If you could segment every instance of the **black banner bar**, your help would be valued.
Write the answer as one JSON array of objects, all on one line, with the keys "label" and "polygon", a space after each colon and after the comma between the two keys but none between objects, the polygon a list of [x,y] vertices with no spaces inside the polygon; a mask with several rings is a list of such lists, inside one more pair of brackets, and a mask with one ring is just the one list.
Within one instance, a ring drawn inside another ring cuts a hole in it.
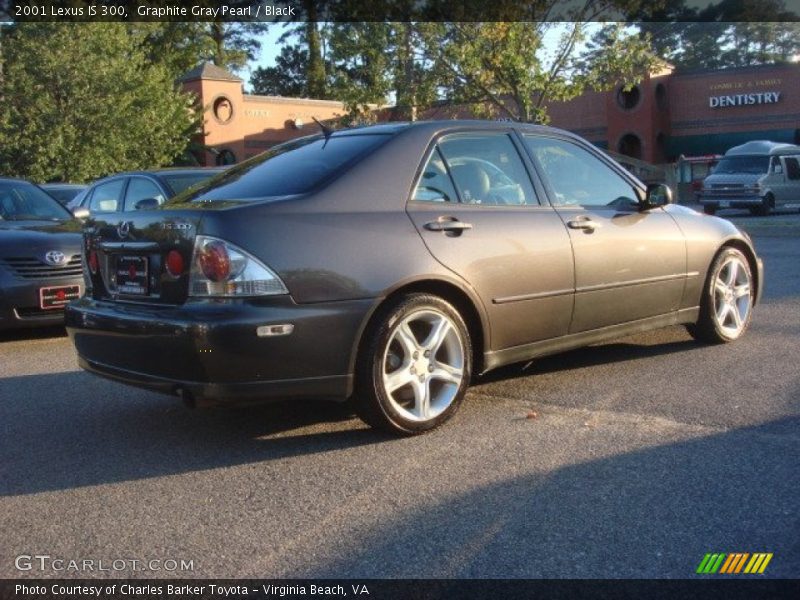
[{"label": "black banner bar", "polygon": [[315,580],[231,580],[178,579],[162,580],[106,579],[59,580],[37,579],[0,580],[0,600],[130,600],[134,599],[151,600],[330,600],[336,598],[383,600],[487,600],[501,598],[505,600],[533,598],[540,600],[622,599],[639,600],[716,600],[779,600],[800,597],[800,580],[772,580],[742,576],[720,577],[683,580],[362,580],[355,579]]},{"label": "black banner bar", "polygon": [[800,21],[800,0],[782,0],[770,8],[771,12],[743,10],[748,5],[721,0],[708,0],[700,6],[687,6],[678,0],[490,0],[337,0],[0,0],[0,21],[36,21],[81,22],[116,21],[207,21],[234,22],[257,21],[264,22],[305,21],[312,13],[314,20],[321,22],[444,21],[476,22],[483,21],[592,21],[599,22],[624,21],[745,22],[752,19],[777,22]]}]

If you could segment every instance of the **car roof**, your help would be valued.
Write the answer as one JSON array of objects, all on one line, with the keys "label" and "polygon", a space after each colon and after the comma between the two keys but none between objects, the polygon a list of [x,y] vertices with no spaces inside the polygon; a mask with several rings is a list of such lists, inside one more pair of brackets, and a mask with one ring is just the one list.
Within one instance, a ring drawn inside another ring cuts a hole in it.
[{"label": "car roof", "polygon": [[46,183],[40,184],[40,187],[47,189],[84,189],[88,186],[86,184],[66,183],[61,183],[56,182],[52,183]]},{"label": "car roof", "polygon": [[24,183],[32,185],[35,185],[31,182],[23,179],[6,177],[0,177],[0,182],[11,183]]},{"label": "car roof", "polygon": [[566,130],[547,126],[528,123],[523,123],[511,120],[453,119],[455,120],[438,120],[407,122],[396,122],[354,127],[333,131],[334,136],[365,134],[377,134],[398,133],[404,130],[429,130],[433,132],[445,132],[450,130],[476,129],[505,131],[510,128],[525,132],[538,133],[557,133],[575,138],[579,137]]},{"label": "car roof", "polygon": [[110,174],[100,179],[107,179],[113,177],[125,176],[142,175],[158,176],[159,175],[174,174],[178,175],[183,174],[206,173],[212,173],[221,172],[229,168],[224,166],[214,166],[212,167],[177,167],[150,169],[144,170],[124,171]]}]

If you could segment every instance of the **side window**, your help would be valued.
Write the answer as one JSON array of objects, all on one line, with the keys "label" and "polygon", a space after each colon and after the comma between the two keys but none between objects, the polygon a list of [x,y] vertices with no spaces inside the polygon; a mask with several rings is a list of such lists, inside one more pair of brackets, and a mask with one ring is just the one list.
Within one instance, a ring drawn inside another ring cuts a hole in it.
[{"label": "side window", "polygon": [[90,212],[114,212],[121,208],[121,198],[125,182],[125,178],[120,178],[99,185],[94,189],[89,206]]},{"label": "side window", "polygon": [[787,179],[792,180],[800,180],[800,157],[791,156],[785,158],[786,171],[786,175]]},{"label": "side window", "polygon": [[457,202],[458,198],[438,148],[435,148],[423,170],[412,199],[418,201],[449,202]]},{"label": "side window", "polygon": [[638,198],[634,189],[625,179],[592,153],[574,143],[554,138],[526,135],[524,139],[533,157],[543,172],[554,194],[553,202],[555,206],[578,206],[617,209],[631,209],[638,206]]},{"label": "side window", "polygon": [[160,206],[165,200],[164,194],[155,183],[148,179],[143,177],[132,177],[127,188],[124,206],[124,210],[129,211],[136,210],[136,205],[139,201],[147,199],[156,199]]},{"label": "side window", "polygon": [[439,144],[440,151],[447,164],[463,203],[472,204],[507,206],[538,205],[539,203],[528,174],[514,144],[507,134],[478,133],[448,135]]}]

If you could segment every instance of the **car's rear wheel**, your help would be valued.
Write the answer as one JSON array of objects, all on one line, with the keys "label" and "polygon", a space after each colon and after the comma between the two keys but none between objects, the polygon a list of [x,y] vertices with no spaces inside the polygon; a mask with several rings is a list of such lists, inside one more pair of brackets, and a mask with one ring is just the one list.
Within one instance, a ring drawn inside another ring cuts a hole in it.
[{"label": "car's rear wheel", "polygon": [[726,247],[717,256],[713,262],[706,281],[700,308],[700,315],[697,323],[687,328],[693,337],[701,341],[712,343],[721,343],[733,341],[742,336],[750,324],[754,295],[753,278],[748,260],[740,250],[732,247]]},{"label": "car's rear wheel", "polygon": [[437,427],[449,419],[459,407],[471,377],[472,351],[469,332],[461,316],[451,304],[436,296],[416,293],[401,298],[387,306],[377,314],[365,336],[357,365],[356,406],[360,417],[371,426],[406,435],[419,434]]}]

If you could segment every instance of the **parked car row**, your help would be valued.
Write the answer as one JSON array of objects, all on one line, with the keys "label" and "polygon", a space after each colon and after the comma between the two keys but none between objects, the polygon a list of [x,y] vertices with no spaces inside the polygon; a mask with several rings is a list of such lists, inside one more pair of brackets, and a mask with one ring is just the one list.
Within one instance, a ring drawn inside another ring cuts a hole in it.
[{"label": "parked car row", "polygon": [[13,328],[55,325],[64,323],[64,306],[84,293],[81,222],[92,213],[100,214],[120,210],[138,210],[155,208],[176,194],[221,172],[220,168],[187,168],[183,169],[166,169],[119,174],[98,180],[90,185],[66,184],[46,184],[39,186],[17,179],[0,178],[0,330]]}]

